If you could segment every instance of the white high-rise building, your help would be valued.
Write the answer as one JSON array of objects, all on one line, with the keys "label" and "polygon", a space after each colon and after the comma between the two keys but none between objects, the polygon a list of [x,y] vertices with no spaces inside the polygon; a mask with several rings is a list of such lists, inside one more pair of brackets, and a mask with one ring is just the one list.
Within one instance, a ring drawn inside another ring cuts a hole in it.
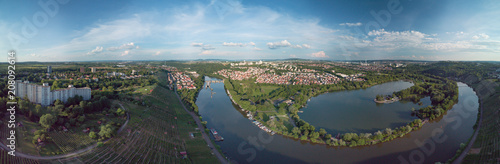
[{"label": "white high-rise building", "polygon": [[66,103],[68,98],[78,95],[83,97],[83,100],[91,100],[91,89],[87,87],[81,88],[76,88],[72,86],[74,85],[69,85],[68,88],[60,89],[51,91],[50,87],[47,82],[42,85],[38,85],[33,83],[29,83],[28,81],[23,82],[20,80],[16,80],[16,88],[17,92],[16,96],[23,98],[27,98],[31,102],[39,104],[46,106],[51,105],[54,101],[58,99]]},{"label": "white high-rise building", "polygon": [[52,73],[52,67],[51,66],[47,66],[47,73],[50,74]]}]

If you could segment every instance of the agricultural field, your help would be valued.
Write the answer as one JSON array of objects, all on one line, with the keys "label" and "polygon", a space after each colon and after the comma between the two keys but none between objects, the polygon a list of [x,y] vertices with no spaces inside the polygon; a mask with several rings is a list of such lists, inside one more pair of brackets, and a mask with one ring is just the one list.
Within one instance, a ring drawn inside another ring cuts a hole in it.
[{"label": "agricultural field", "polygon": [[39,164],[39,162],[38,160],[34,160],[25,158],[17,157],[9,155],[8,155],[6,151],[0,148],[0,163],[4,164],[13,163],[31,164]]},{"label": "agricultural field", "polygon": [[96,141],[90,138],[86,133],[78,132],[71,132],[55,131],[53,132],[49,132],[49,136],[51,137],[53,142],[61,149],[64,154],[72,152],[81,149],[85,148],[95,143],[96,143]]},{"label": "agricultural field", "polygon": [[[464,159],[464,163],[491,163],[500,162],[500,88],[497,86],[500,86],[500,82],[495,82],[497,87],[495,87],[494,92],[484,92],[476,91],[483,102],[482,105],[483,112],[482,117],[482,124],[475,142],[473,144],[472,148],[469,152],[467,157]],[[484,85],[479,83],[473,86],[474,88],[478,88],[478,85]]]}]

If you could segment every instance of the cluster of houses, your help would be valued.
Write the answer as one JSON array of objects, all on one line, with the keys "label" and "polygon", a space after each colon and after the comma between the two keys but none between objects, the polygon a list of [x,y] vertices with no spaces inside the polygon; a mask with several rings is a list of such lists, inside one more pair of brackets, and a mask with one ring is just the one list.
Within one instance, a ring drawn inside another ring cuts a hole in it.
[{"label": "cluster of houses", "polygon": [[170,85],[175,85],[177,89],[185,89],[183,88],[190,89],[196,89],[196,87],[194,81],[187,75],[181,72],[174,72],[172,73],[168,73],[167,80],[168,81]]},{"label": "cluster of houses", "polygon": [[329,69],[334,67],[333,66],[328,64],[310,64],[307,66],[317,67],[321,67],[325,69]]},{"label": "cluster of houses", "polygon": [[[275,71],[265,68],[248,67],[247,71],[234,71],[230,69],[224,69],[215,73],[227,78],[234,80],[241,80],[248,79],[256,77],[256,83],[278,84],[289,85],[307,85],[316,84],[320,85],[335,84],[343,80],[352,81],[364,81],[364,79],[359,77],[365,75],[359,74],[348,75],[337,73],[338,76],[332,74],[326,73],[319,73],[315,70],[309,69],[298,69],[296,67],[285,66],[281,68],[287,69],[300,70],[296,72],[286,72],[280,75],[272,72]],[[341,75],[342,78],[337,77]]]},{"label": "cluster of houses", "polygon": [[163,65],[162,68],[165,70],[172,72],[178,72],[178,69],[176,67],[166,66]]},{"label": "cluster of houses", "polygon": [[[385,64],[375,64],[377,63],[371,64],[367,63],[359,62],[359,64],[348,62],[336,62],[332,64],[339,67],[351,69],[355,70],[370,71],[375,71],[388,70],[392,70],[392,63],[389,64],[389,66]],[[400,67],[404,65],[398,64],[394,66]]]},{"label": "cluster of houses", "polygon": [[295,76],[295,80],[293,83],[293,85],[306,85],[315,84],[322,85],[331,84],[335,84],[341,81],[341,79],[334,75],[327,73],[320,74],[310,73],[300,73]]},{"label": "cluster of houses", "polygon": [[244,60],[243,62],[237,63],[232,63],[229,65],[233,66],[237,66],[248,65],[252,65],[256,64],[254,65],[260,65],[265,63],[261,61],[261,60],[257,62],[247,62]]},{"label": "cluster of houses", "polygon": [[[271,74],[265,74],[259,75],[259,76],[256,80],[257,83],[283,84],[302,85],[308,85],[315,84],[322,85],[331,84],[335,84],[341,81],[342,80],[334,75],[326,73],[318,74],[320,73],[300,73],[288,72],[281,75]],[[293,83],[292,81],[293,78]]]},{"label": "cluster of houses", "polygon": [[348,75],[340,73],[336,73],[336,74],[349,81],[365,81],[365,79],[361,78],[360,77],[360,76],[364,76],[365,75],[361,73]]},{"label": "cluster of houses", "polygon": [[278,84],[287,84],[285,85],[291,84],[291,80],[294,76],[295,75],[291,72],[287,72],[282,75],[279,75],[267,73],[259,75],[256,80],[257,83],[261,83]]},{"label": "cluster of houses", "polygon": [[239,80],[248,79],[266,72],[267,71],[269,71],[269,69],[265,69],[253,67],[249,67],[246,72],[240,71],[234,71],[230,69],[224,69],[217,72],[217,74],[218,74],[226,78],[229,78],[233,80]]}]

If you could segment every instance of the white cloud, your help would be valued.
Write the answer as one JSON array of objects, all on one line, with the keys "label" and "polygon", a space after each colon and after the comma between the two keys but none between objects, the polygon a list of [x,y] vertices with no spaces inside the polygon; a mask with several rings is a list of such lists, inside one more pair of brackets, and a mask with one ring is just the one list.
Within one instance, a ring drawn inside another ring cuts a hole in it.
[{"label": "white cloud", "polygon": [[191,46],[196,47],[202,47],[203,45],[203,43],[197,43],[193,42],[192,44],[191,42]]},{"label": "white cloud", "polygon": [[483,33],[477,35],[475,35],[472,37],[474,40],[481,39],[489,39],[489,36]]},{"label": "white cloud", "polygon": [[326,55],[324,51],[320,51],[318,52],[313,53],[307,55],[309,56],[319,58],[328,58],[330,57]]},{"label": "white cloud", "polygon": [[[271,49],[280,49],[285,50],[289,53],[300,54],[291,50],[287,50],[286,47],[293,48],[311,49],[311,45],[316,51],[322,50],[334,58],[333,54],[348,54],[355,51],[359,52],[359,58],[379,53],[383,57],[396,54],[401,55],[403,51],[407,54],[423,55],[445,51],[452,51],[463,54],[468,53],[490,51],[500,52],[499,43],[495,42],[496,36],[488,31],[480,29],[476,30],[466,29],[446,35],[433,31],[428,34],[418,31],[395,31],[375,30],[368,33],[368,35],[351,33],[353,31],[333,29],[321,25],[324,20],[308,16],[298,18],[263,6],[244,6],[239,2],[235,2],[237,7],[223,15],[223,20],[214,8],[222,0],[214,1],[209,6],[205,3],[196,3],[183,6],[176,6],[159,11],[150,11],[128,15],[124,12],[119,19],[108,21],[95,21],[99,23],[85,25],[76,31],[69,34],[50,35],[60,38],[50,38],[62,41],[52,43],[42,46],[34,46],[28,48],[38,48],[37,55],[42,55],[44,60],[89,60],[87,53],[97,53],[109,50],[116,50],[101,58],[104,60],[111,59],[122,54],[128,55],[132,59],[143,59],[139,54],[148,54],[155,55],[157,51],[163,54],[173,54],[177,57],[186,59],[199,57],[200,53],[215,55],[227,54],[228,58],[235,59],[242,59],[248,57],[276,58],[283,55],[279,51],[271,53],[264,45]],[[361,26],[364,24],[357,22],[339,24],[346,27]],[[235,52],[223,51],[232,48],[228,46],[242,47],[249,46]],[[140,42],[141,47],[134,45],[127,45],[131,41]],[[0,22],[0,34],[10,29],[3,30]],[[255,50],[262,50],[259,55],[255,55]],[[0,41],[0,47],[9,43]],[[25,51],[28,57],[34,51]],[[229,42],[224,45],[223,41],[236,41],[236,43]],[[256,41],[262,49],[257,47],[255,43],[250,41]],[[64,41],[65,44],[53,45]],[[110,47],[102,50],[101,46]],[[245,53],[250,54],[246,56],[239,55]],[[95,51],[89,48],[97,47]],[[123,45],[128,48],[120,49]],[[143,45],[148,45],[146,50]],[[214,46],[207,45],[209,42]],[[487,28],[495,27],[491,25]],[[218,51],[213,51],[216,47]],[[470,33],[474,31],[479,33]],[[20,53],[24,50],[20,49]]]},{"label": "white cloud", "polygon": [[121,56],[125,56],[129,54],[129,52],[131,51],[128,50],[124,51],[122,54],[121,52]]},{"label": "white cloud", "polygon": [[33,53],[34,54],[29,54],[29,56],[34,57],[42,57],[40,55]]},{"label": "white cloud", "polygon": [[302,49],[300,48],[310,48],[311,46],[307,44],[297,45],[293,45],[289,42],[286,40],[282,40],[284,41],[276,42],[269,42],[265,45],[267,45],[269,49],[275,49],[283,47],[289,47]]},{"label": "white cloud", "polygon": [[109,51],[113,51],[125,49],[127,50],[136,49],[140,49],[138,48],[140,47],[133,44],[135,43],[132,42],[128,43],[121,45],[117,47],[110,47],[106,49]]},{"label": "white cloud", "polygon": [[214,51],[212,50],[205,50],[201,52],[200,55],[210,55],[214,54]]},{"label": "white cloud", "polygon": [[311,46],[307,44],[305,44],[301,45],[305,48],[310,49],[311,47]]},{"label": "white cloud", "polygon": [[360,22],[356,22],[358,23],[342,23],[338,25],[351,27],[356,26],[360,26],[363,24]]},{"label": "white cloud", "polygon": [[154,54],[153,55],[153,56],[157,56],[160,55],[160,51],[158,51]]},{"label": "white cloud", "polygon": [[254,46],[253,50],[259,51],[263,50],[261,48],[255,47]]},{"label": "white cloud", "polygon": [[[238,43],[228,42],[230,43],[226,42],[222,42],[224,43],[221,45],[226,46],[236,46],[243,47],[247,46],[247,43]],[[255,43],[251,42],[249,43],[253,43],[255,46]]]},{"label": "white cloud", "polygon": [[145,37],[150,35],[152,30],[152,23],[146,23],[139,14],[135,14],[130,18],[120,19],[108,22],[95,25],[89,29],[86,33],[79,37],[77,37],[70,41],[70,44],[77,45],[98,44],[102,44],[114,42],[122,40],[128,40],[134,38],[138,38]]},{"label": "white cloud", "polygon": [[97,46],[96,48],[86,54],[89,55],[93,55],[99,53],[103,51],[103,47],[101,46],[102,47]]},{"label": "white cloud", "polygon": [[208,45],[203,45],[202,48],[204,50],[212,50],[216,48],[211,46],[212,45],[206,44]]},{"label": "white cloud", "polygon": [[296,58],[297,56],[293,54],[289,55],[290,58]]},{"label": "white cloud", "polygon": [[276,49],[282,47],[290,47],[291,45],[291,43],[286,40],[284,40],[280,42],[270,42],[266,44],[270,49]]}]

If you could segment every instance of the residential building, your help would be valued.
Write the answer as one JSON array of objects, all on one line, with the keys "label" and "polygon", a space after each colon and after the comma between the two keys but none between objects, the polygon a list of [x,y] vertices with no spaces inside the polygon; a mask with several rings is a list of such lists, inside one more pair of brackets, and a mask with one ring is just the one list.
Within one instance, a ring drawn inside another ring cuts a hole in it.
[{"label": "residential building", "polygon": [[70,98],[78,95],[83,97],[83,100],[91,100],[91,89],[87,87],[81,88],[76,88],[72,86],[74,85],[69,85],[68,88],[60,89],[51,91],[51,89],[47,82],[42,85],[34,84],[27,81],[23,82],[20,80],[16,80],[16,88],[17,92],[16,96],[23,98],[27,98],[31,102],[45,106],[51,105],[54,101],[58,99],[64,102],[66,102],[68,98]]}]

